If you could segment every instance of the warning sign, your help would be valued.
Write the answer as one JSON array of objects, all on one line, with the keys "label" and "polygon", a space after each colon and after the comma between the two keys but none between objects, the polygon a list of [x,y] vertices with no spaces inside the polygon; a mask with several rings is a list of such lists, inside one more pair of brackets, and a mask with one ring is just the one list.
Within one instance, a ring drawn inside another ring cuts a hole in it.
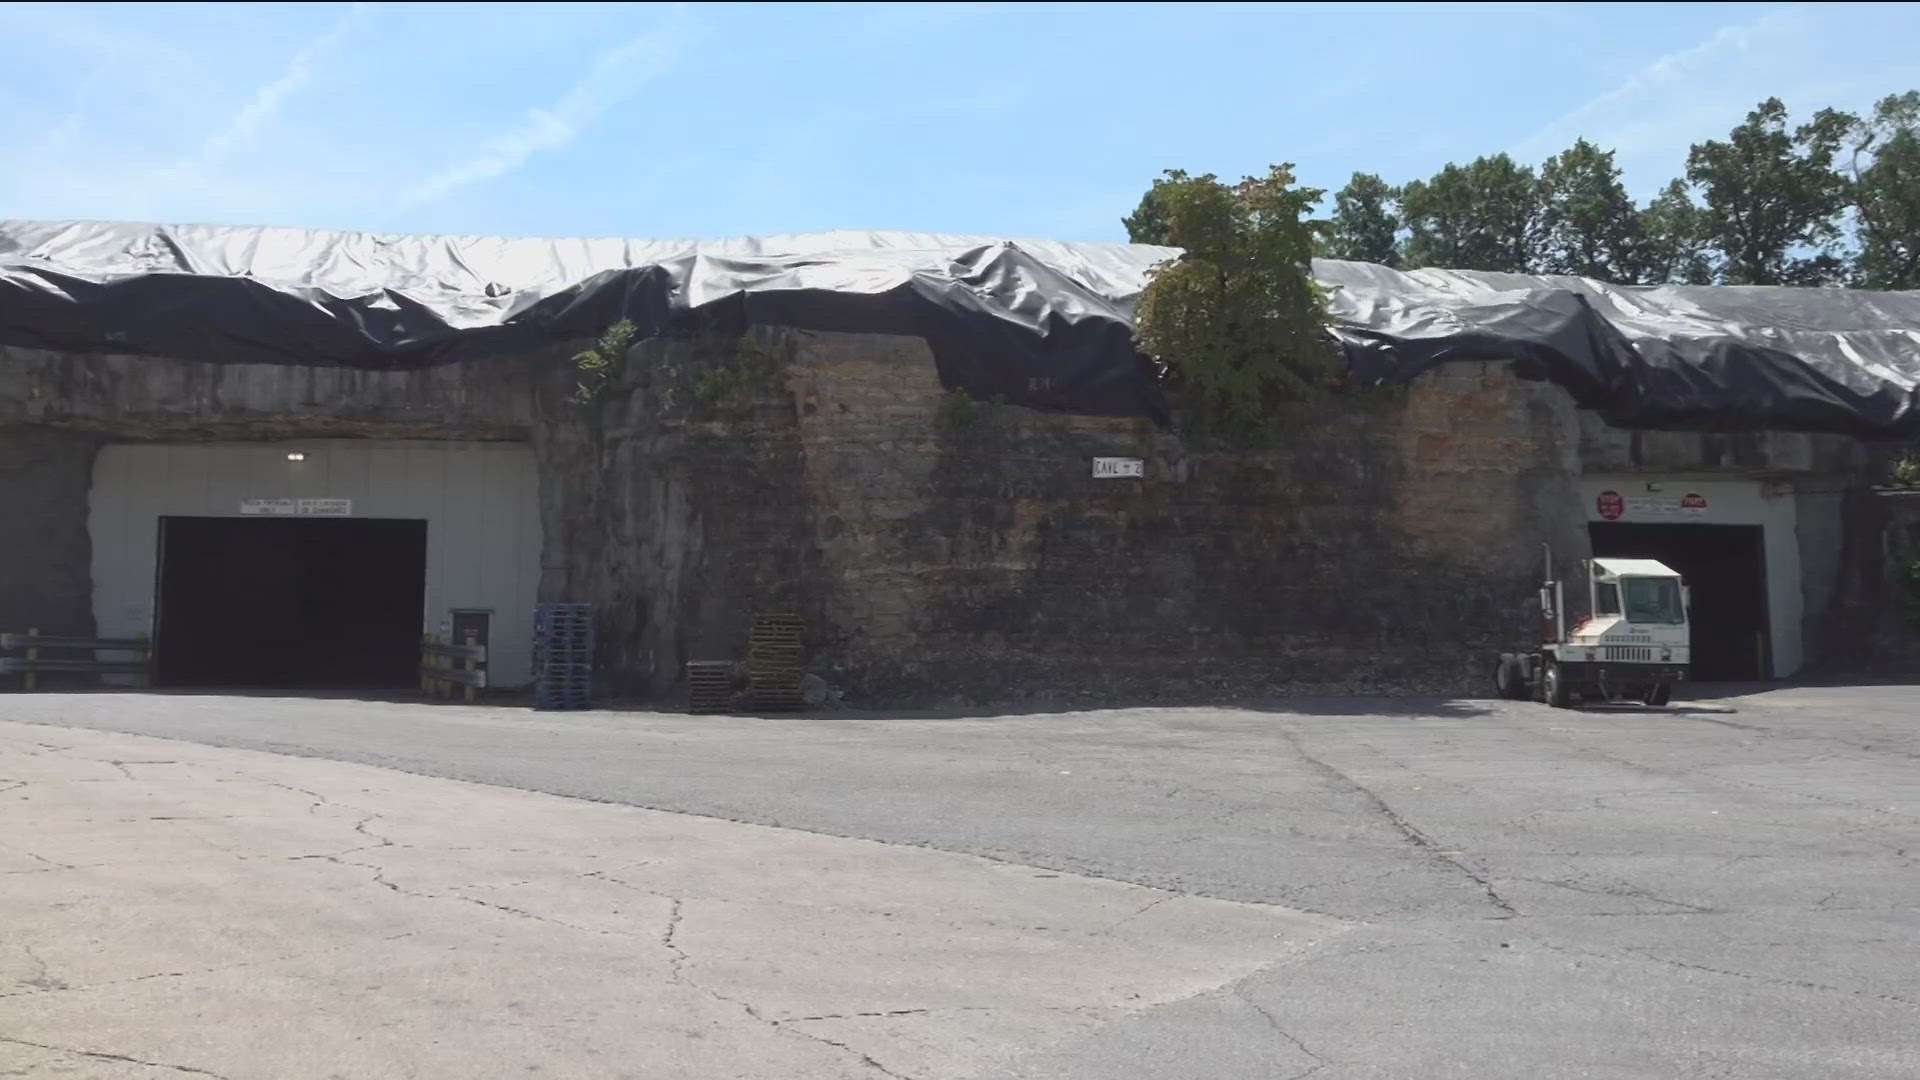
[{"label": "warning sign", "polygon": [[1599,520],[1655,521],[1704,516],[1708,509],[1708,499],[1702,494],[1693,491],[1682,495],[1653,494],[1641,495],[1624,495],[1616,491],[1602,491],[1597,497],[1595,509]]}]

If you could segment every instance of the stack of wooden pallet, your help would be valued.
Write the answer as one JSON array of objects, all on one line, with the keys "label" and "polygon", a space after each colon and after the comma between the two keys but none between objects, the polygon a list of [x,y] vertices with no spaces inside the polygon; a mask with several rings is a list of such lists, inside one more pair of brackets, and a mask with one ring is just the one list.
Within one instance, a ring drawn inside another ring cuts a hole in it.
[{"label": "stack of wooden pallet", "polygon": [[802,685],[805,673],[803,639],[804,623],[797,615],[759,615],[754,621],[749,637],[748,663],[749,695],[755,708],[773,710],[797,709],[802,707]]},{"label": "stack of wooden pallet", "polygon": [[593,622],[591,605],[582,603],[549,603],[537,603],[535,610],[534,662],[535,674],[535,708],[545,710],[590,709],[592,696]]},{"label": "stack of wooden pallet", "polygon": [[726,711],[732,703],[733,685],[733,662],[722,660],[691,660],[686,663],[688,706],[689,713],[714,713]]}]

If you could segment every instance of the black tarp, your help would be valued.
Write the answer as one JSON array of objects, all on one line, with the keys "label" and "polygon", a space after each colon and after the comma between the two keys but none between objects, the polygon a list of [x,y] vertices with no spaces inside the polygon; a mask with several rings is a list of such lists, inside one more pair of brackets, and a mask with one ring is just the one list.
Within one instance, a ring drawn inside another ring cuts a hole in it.
[{"label": "black tarp", "polygon": [[1096,415],[1167,417],[1151,365],[1131,347],[1131,306],[1158,249],[901,233],[844,232],[716,241],[559,240],[398,236],[275,228],[0,221],[0,345],[182,357],[201,360],[404,368],[522,352],[597,335],[618,318],[632,319],[642,337],[759,325],[920,336],[929,342],[945,385],[1038,408]]},{"label": "black tarp", "polygon": [[1447,360],[1513,360],[1523,376],[1551,380],[1616,427],[1694,430],[1798,430],[1897,440],[1920,440],[1920,293],[1751,286],[1617,286],[1582,278],[1426,269],[1404,272],[1364,263],[1316,261],[1316,277],[1332,288],[1329,306],[1334,333],[1345,349],[1350,377],[1368,381],[1402,381]]},{"label": "black tarp", "polygon": [[[1178,254],[1166,248],[888,232],[841,232],[719,241],[554,240],[399,236],[274,228],[0,221],[0,345],[211,360],[407,368],[524,351],[591,336],[623,316],[647,335],[762,325],[923,336],[933,348],[944,384],[1038,408],[1090,414],[1167,417],[1151,367],[1132,347],[1132,308],[1155,263]],[[1358,381],[1404,380],[1447,360],[1514,360],[1523,375],[1553,381],[1616,426],[1713,430],[1801,430],[1920,440],[1920,294],[1752,287],[1619,287],[1577,278],[1434,270],[1403,272],[1366,264],[1317,260],[1314,273],[1331,291],[1332,328]]]}]

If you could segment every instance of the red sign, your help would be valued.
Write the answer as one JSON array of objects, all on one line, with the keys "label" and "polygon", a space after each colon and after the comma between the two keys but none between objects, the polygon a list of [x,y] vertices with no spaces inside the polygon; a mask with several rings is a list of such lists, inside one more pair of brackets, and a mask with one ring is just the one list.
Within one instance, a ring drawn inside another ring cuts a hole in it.
[{"label": "red sign", "polygon": [[1704,511],[1708,505],[1705,496],[1695,493],[1687,493],[1682,500],[1682,509],[1690,511]]},{"label": "red sign", "polygon": [[1597,510],[1602,519],[1610,521],[1615,520],[1621,517],[1625,508],[1625,502],[1622,496],[1617,492],[1608,490],[1600,493],[1596,500]]}]

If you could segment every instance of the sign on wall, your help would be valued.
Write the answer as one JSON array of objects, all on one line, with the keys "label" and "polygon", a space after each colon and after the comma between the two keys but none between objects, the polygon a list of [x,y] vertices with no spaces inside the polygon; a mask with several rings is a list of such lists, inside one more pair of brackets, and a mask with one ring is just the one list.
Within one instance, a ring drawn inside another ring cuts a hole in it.
[{"label": "sign on wall", "polygon": [[240,500],[239,514],[250,516],[313,516],[348,517],[352,515],[352,500],[339,498],[313,498],[309,499],[273,498],[249,498]]},{"label": "sign on wall", "polygon": [[1677,495],[1652,494],[1642,495],[1625,495],[1609,489],[1600,493],[1596,500],[1596,511],[1601,520],[1612,521],[1625,517],[1640,520],[1670,520],[1701,516],[1708,510],[1708,501],[1704,495],[1694,492]]},{"label": "sign on wall", "polygon": [[1144,476],[1144,463],[1142,458],[1094,457],[1093,462],[1092,477],[1099,478],[1139,477]]}]

